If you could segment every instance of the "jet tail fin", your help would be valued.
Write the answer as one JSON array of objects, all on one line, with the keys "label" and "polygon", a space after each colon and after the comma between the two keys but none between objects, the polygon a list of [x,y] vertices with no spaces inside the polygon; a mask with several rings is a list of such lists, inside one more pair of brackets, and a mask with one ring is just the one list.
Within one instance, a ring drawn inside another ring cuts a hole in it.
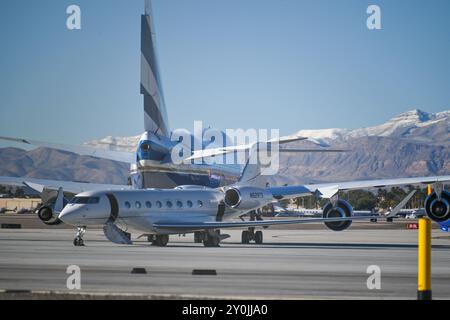
[{"label": "jet tail fin", "polygon": [[156,49],[156,42],[153,24],[153,18],[151,12],[151,4],[149,0],[146,0],[145,14],[141,18],[141,78],[140,91],[143,96],[144,106],[144,122],[146,131],[169,137],[169,127],[162,86]]}]

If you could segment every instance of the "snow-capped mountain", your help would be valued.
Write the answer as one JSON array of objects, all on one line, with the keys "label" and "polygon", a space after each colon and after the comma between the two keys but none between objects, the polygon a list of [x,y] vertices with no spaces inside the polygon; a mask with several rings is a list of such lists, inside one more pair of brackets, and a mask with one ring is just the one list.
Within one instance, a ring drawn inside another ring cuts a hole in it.
[{"label": "snow-capped mountain", "polygon": [[416,109],[401,114],[380,125],[372,127],[351,130],[338,128],[317,130],[300,130],[294,135],[308,137],[314,139],[323,144],[328,144],[345,141],[351,139],[363,137],[389,137],[425,143],[438,144],[442,143],[446,144],[450,142],[450,111],[439,112],[435,114],[426,112]]},{"label": "snow-capped mountain", "polygon": [[87,142],[83,145],[99,148],[117,151],[125,151],[132,152],[136,151],[136,147],[138,142],[140,138],[140,134],[136,136],[126,137],[114,137],[110,136],[100,139]]},{"label": "snow-capped mountain", "polygon": [[[450,110],[437,113],[429,113],[416,109],[401,114],[392,118],[386,122],[380,125],[366,128],[352,129],[339,128],[308,130],[301,130],[290,136],[295,136],[308,137],[324,145],[329,145],[333,143],[342,142],[351,139],[363,137],[386,137],[397,138],[411,141],[434,144],[445,144],[450,143]],[[85,145],[113,150],[118,150],[134,152],[140,137],[140,135],[128,137],[114,137],[110,136],[100,139],[87,142]]]}]

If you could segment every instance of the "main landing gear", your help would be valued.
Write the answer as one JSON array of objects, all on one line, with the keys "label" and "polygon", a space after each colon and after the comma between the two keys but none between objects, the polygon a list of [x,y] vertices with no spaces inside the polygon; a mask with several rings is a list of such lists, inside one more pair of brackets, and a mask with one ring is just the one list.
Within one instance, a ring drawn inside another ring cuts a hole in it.
[{"label": "main landing gear", "polygon": [[221,237],[220,230],[211,230],[207,231],[200,231],[194,232],[194,243],[203,243],[205,247],[219,247],[220,245]]},{"label": "main landing gear", "polygon": [[77,233],[75,238],[73,242],[74,246],[84,246],[84,242],[83,237],[85,233],[86,229],[86,227],[78,227],[77,229]]},{"label": "main landing gear", "polygon": [[255,233],[255,228],[253,227],[249,227],[248,230],[242,231],[242,235],[241,240],[242,244],[248,244],[252,241],[253,241],[257,244],[262,244],[263,242],[263,235],[262,231],[256,231]]},{"label": "main landing gear", "polygon": [[205,247],[219,247],[221,239],[220,230],[208,230],[208,231],[203,233],[204,238],[203,239],[203,243]]},{"label": "main landing gear", "polygon": [[153,246],[166,247],[169,241],[169,235],[165,234],[161,234],[163,235],[152,235],[148,236],[148,242],[151,242]]},{"label": "main landing gear", "polygon": [[[252,241],[253,241],[257,244],[262,244],[263,242],[263,232],[261,231],[255,231],[255,227],[249,227],[248,230],[242,231],[241,242],[243,244],[248,244]],[[261,214],[261,211],[257,210],[258,211],[254,211],[250,212],[250,221],[263,221]],[[268,227],[264,227],[262,228],[266,228]]]},{"label": "main landing gear", "polygon": [[197,232],[194,232],[194,243],[202,243],[204,238],[204,236],[203,232],[199,231],[195,231]]}]

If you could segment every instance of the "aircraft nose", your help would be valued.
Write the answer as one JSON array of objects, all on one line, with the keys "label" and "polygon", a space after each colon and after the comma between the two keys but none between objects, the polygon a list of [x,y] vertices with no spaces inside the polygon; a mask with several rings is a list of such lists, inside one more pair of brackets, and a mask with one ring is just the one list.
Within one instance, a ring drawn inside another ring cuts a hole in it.
[{"label": "aircraft nose", "polygon": [[83,206],[79,206],[75,207],[69,205],[64,208],[59,215],[59,219],[65,223],[71,225],[76,225],[81,222],[80,221],[82,217],[82,212],[84,211]]}]

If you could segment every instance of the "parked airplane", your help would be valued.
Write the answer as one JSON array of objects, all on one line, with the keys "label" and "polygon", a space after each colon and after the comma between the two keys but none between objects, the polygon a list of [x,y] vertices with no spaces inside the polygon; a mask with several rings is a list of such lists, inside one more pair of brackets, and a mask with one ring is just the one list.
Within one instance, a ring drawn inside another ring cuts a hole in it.
[{"label": "parked airplane", "polygon": [[[256,156],[260,146],[266,144],[282,144],[305,139],[301,137],[287,137],[243,145],[211,147],[213,141],[201,142],[201,149],[188,152],[180,165],[173,162],[171,156],[175,147],[184,142],[170,133],[159,72],[149,2],[141,19],[141,92],[143,96],[145,130],[138,144],[136,153],[99,149],[86,146],[68,146],[36,141],[5,137],[1,139],[74,152],[80,154],[127,162],[131,164],[131,185],[108,185],[74,182],[18,178],[0,177],[0,184],[26,185],[43,193],[50,189],[59,191],[38,213],[41,220],[49,224],[58,224],[61,220],[80,228],[74,244],[81,244],[85,226],[95,223],[106,226],[105,233],[108,238],[122,243],[126,233],[118,227],[118,223],[138,229],[154,238],[155,244],[163,245],[167,243],[166,234],[196,232],[197,241],[202,237],[206,246],[219,244],[213,230],[232,227],[248,227],[242,234],[244,242],[252,240],[262,243],[262,232],[253,232],[255,227],[283,223],[324,222],[330,229],[339,231],[349,227],[354,216],[351,204],[337,197],[338,191],[398,185],[434,184],[435,192],[428,197],[425,203],[425,209],[428,216],[436,222],[446,222],[450,215],[450,193],[443,190],[443,183],[450,181],[450,176],[377,180],[280,187],[268,187],[254,184],[260,175],[261,165],[248,161],[242,171],[240,166],[213,165],[205,163],[195,164],[193,160],[202,160],[246,150],[250,157]],[[225,222],[233,217],[242,215],[269,203],[285,198],[312,195],[329,199],[323,210],[323,218],[280,221],[255,221]],[[281,152],[340,152],[344,150],[316,149],[280,149]],[[75,194],[83,191],[68,204],[63,192]],[[165,188],[160,190],[147,190],[154,187]]]},{"label": "parked airplane", "polygon": [[[323,222],[332,231],[342,231],[349,228],[353,220],[369,218],[365,216],[355,216],[349,203],[336,197],[338,190],[350,190],[368,186],[414,184],[433,181],[439,190],[443,182],[450,182],[450,176],[427,178],[414,178],[340,183],[333,187],[332,200],[323,208],[323,217],[285,220],[231,221],[236,218],[279,200],[307,196],[315,193],[330,192],[330,187],[326,185],[307,185],[260,188],[237,183],[231,186],[216,189],[196,186],[182,186],[170,189],[125,190],[121,191],[110,190],[85,192],[78,195],[62,210],[59,219],[70,225],[76,226],[78,230],[74,243],[77,247],[84,245],[83,236],[87,226],[103,226],[105,236],[112,242],[122,244],[133,244],[126,231],[130,228],[137,230],[148,236],[148,240],[159,246],[167,246],[170,234],[195,233],[196,242],[202,241],[205,246],[218,246],[221,240],[229,236],[221,234],[220,230],[230,228],[249,228],[243,231],[241,241],[245,244],[253,240],[259,244],[263,242],[263,233],[259,230],[255,232],[255,228],[273,225]],[[425,201],[425,207],[428,217],[437,222],[448,222],[450,218],[450,192],[442,190],[433,192]]]}]

